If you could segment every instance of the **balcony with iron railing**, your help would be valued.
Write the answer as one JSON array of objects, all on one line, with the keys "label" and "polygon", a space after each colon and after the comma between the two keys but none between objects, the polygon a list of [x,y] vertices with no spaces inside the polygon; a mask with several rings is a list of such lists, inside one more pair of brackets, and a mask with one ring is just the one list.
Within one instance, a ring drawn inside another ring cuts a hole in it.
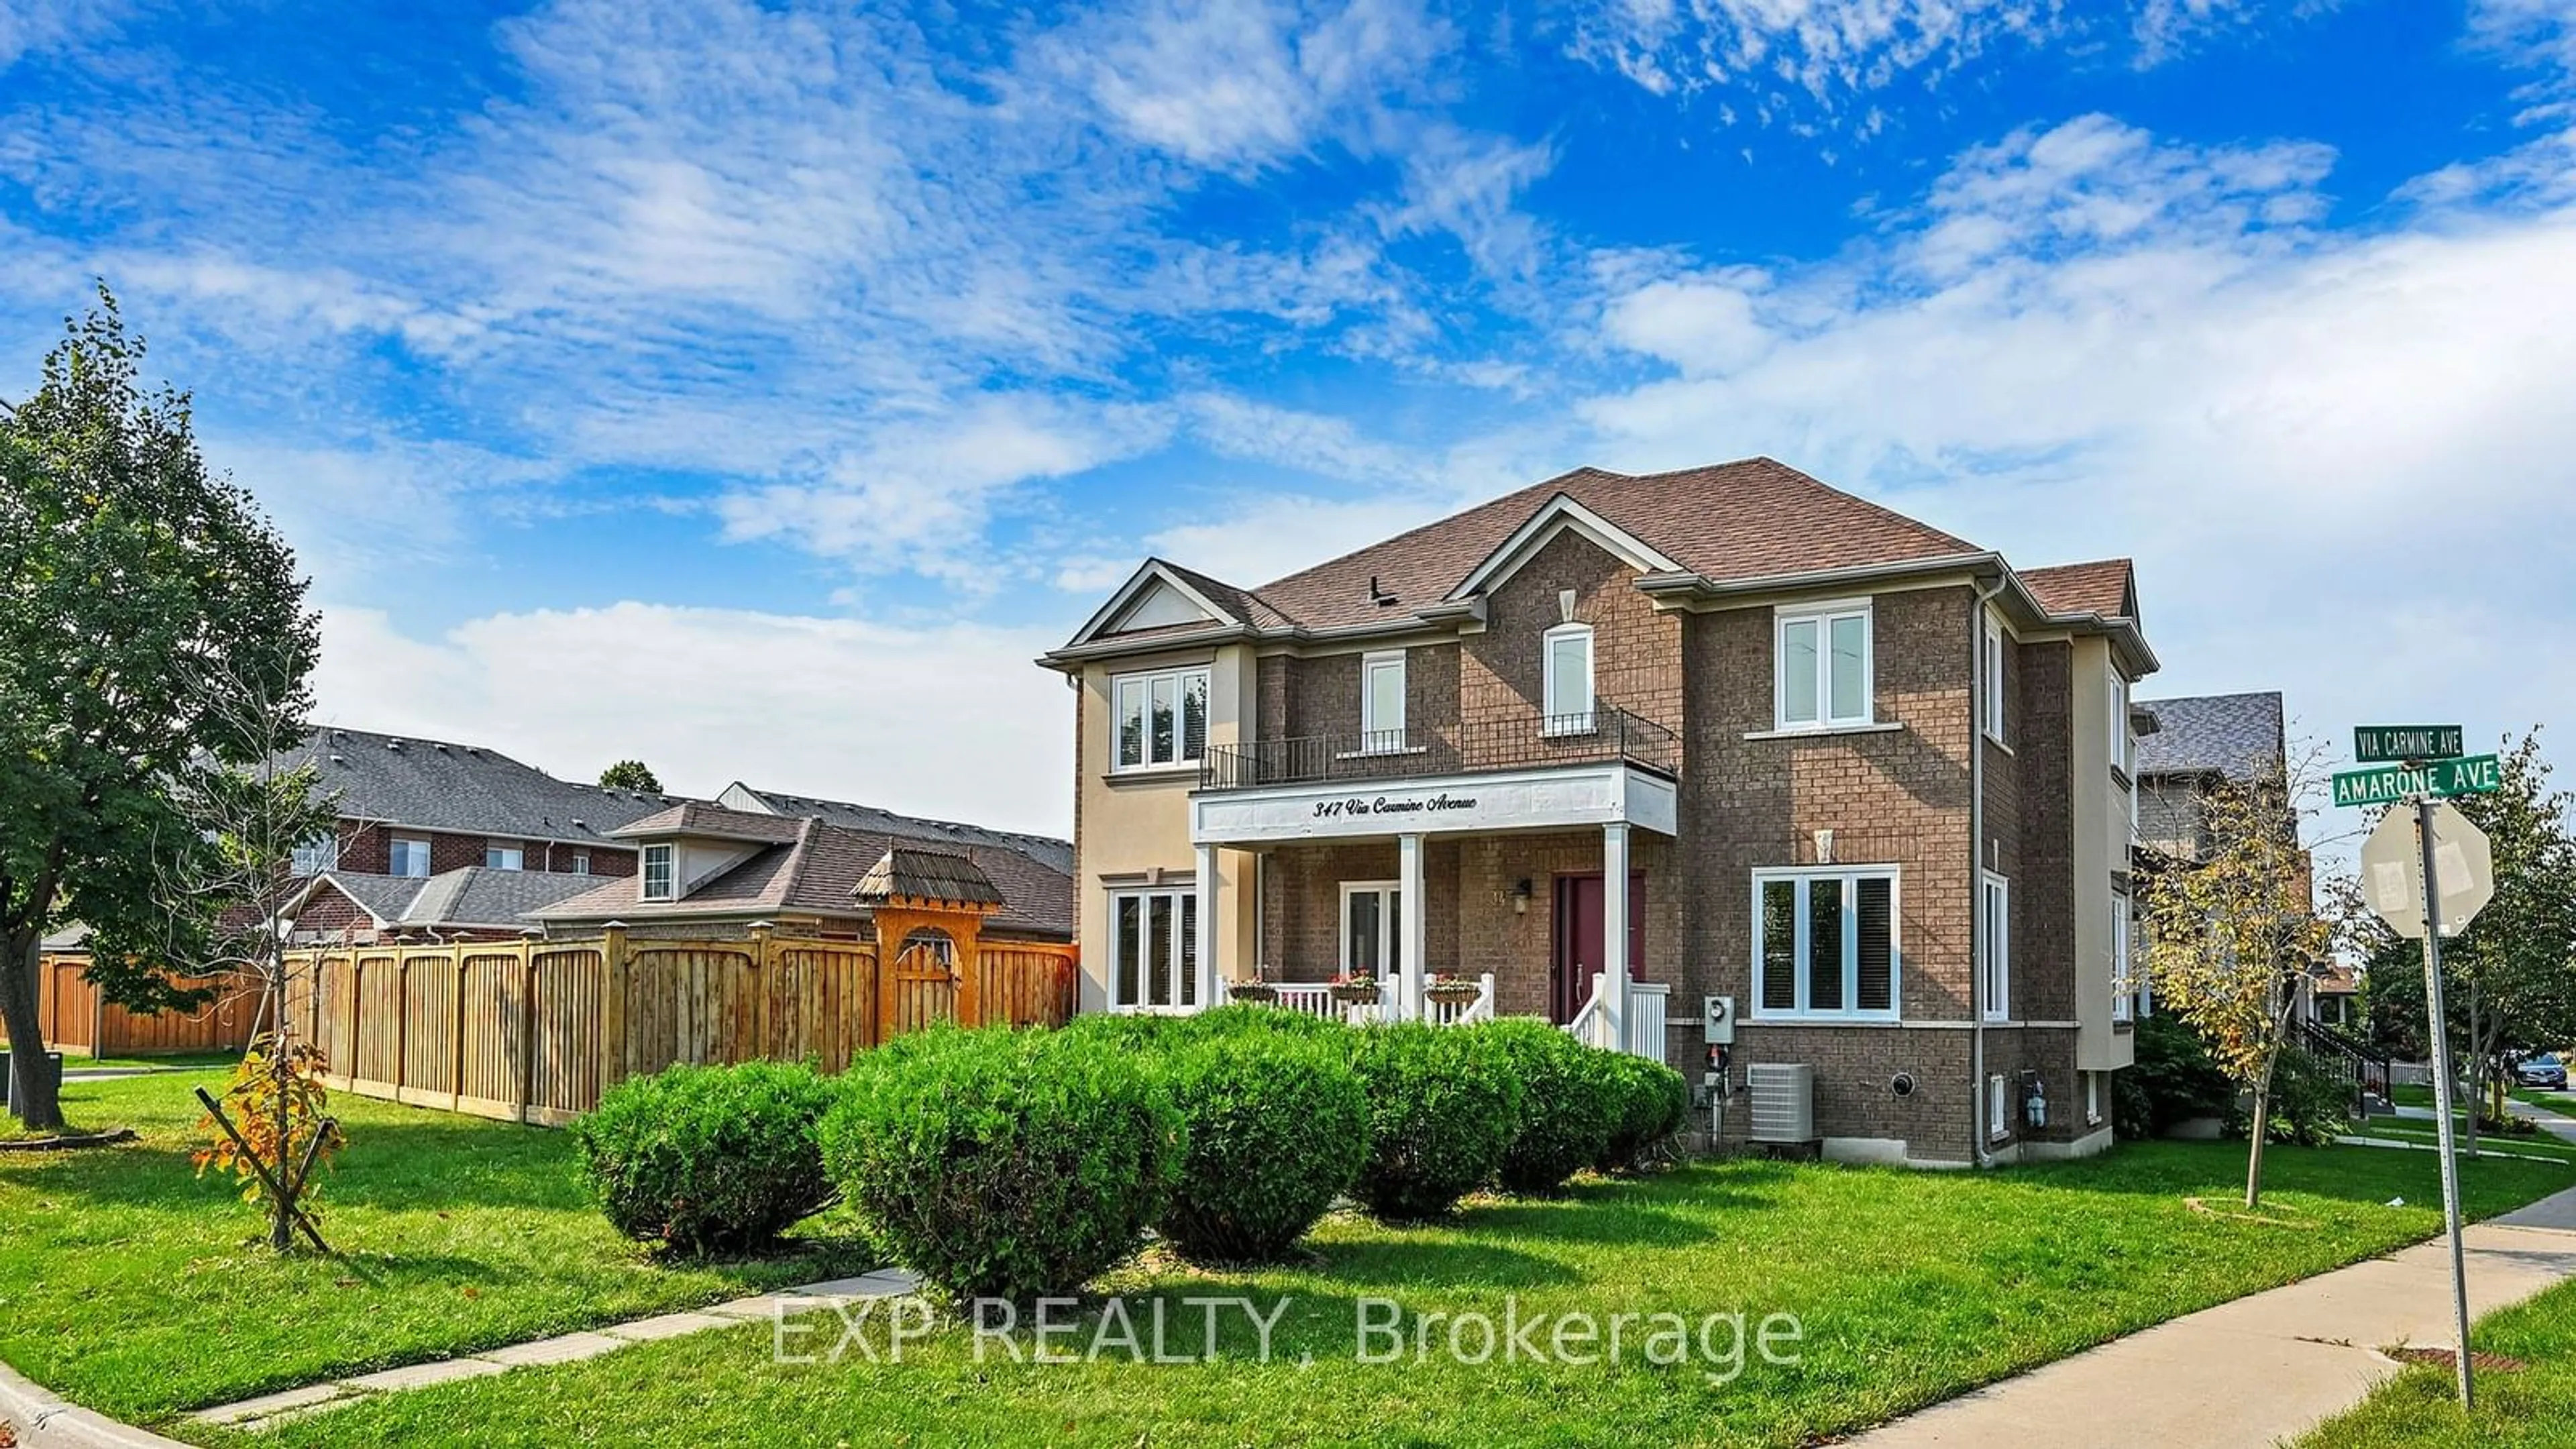
[{"label": "balcony with iron railing", "polygon": [[1202,760],[1200,787],[1203,791],[1228,791],[1323,783],[1366,782],[1622,762],[1676,779],[1680,768],[1680,740],[1674,731],[1606,703],[1582,714],[1544,715],[1527,708],[1498,708],[1466,712],[1458,720],[1413,729],[1319,734],[1207,747]]}]

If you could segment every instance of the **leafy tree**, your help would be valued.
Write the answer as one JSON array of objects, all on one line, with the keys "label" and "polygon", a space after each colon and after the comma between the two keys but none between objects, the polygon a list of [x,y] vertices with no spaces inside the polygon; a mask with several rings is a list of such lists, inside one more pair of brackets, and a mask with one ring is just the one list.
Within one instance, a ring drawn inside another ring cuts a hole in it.
[{"label": "leafy tree", "polygon": [[634,759],[625,759],[614,763],[603,771],[598,780],[599,788],[646,794],[661,794],[662,787],[656,776],[644,762]]},{"label": "leafy tree", "polygon": [[[2576,839],[2569,822],[2576,795],[2550,789],[2550,772],[2536,727],[2517,742],[2507,735],[2500,744],[2502,787],[2496,793],[2456,798],[2451,803],[2489,837],[2494,862],[2495,896],[2462,933],[2443,941],[2446,1028],[2459,1050],[2458,1069],[2465,1070],[2473,1111],[2464,1146],[2475,1150],[2480,1115],[2499,1122],[2504,1116],[2505,1065],[2510,1053],[2576,1040]],[[2355,912],[2354,950],[2366,960],[2374,1030],[2398,1032],[2428,1049],[2422,942],[2399,937],[2373,914]]]},{"label": "leafy tree", "polygon": [[[141,1010],[193,1004],[203,995],[178,989],[160,955],[175,929],[164,887],[173,860],[200,843],[177,798],[191,771],[252,764],[275,744],[243,730],[205,692],[205,671],[217,663],[304,712],[304,683],[318,651],[318,630],[287,547],[242,488],[208,471],[193,439],[190,394],[138,382],[143,343],[128,334],[106,288],[43,362],[39,389],[13,408],[0,408],[0,1011],[12,1050],[41,1051],[33,971],[45,931],[76,920],[91,928],[91,978],[109,1000]],[[60,1126],[55,1094],[36,1082],[20,1112],[30,1128]]]},{"label": "leafy tree", "polygon": [[2182,1017],[2204,1037],[2217,1068],[2252,1099],[2245,1204],[2259,1208],[2275,1070],[2289,1041],[2303,983],[2328,965],[2335,931],[2313,908],[2311,856],[2300,838],[2302,812],[2315,796],[2314,748],[2297,763],[2271,760],[2249,780],[2220,782],[2203,799],[2203,843],[2194,858],[2166,862],[2148,874],[2142,906],[2148,932],[2147,965],[2159,1007]]}]

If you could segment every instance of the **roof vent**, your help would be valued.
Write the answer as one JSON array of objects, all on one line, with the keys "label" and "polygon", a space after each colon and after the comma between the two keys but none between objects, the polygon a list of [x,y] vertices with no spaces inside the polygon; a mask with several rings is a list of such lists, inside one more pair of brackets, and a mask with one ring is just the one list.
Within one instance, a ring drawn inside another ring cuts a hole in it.
[{"label": "roof vent", "polygon": [[442,742],[433,742],[432,748],[442,753],[448,752],[448,746]]},{"label": "roof vent", "polygon": [[1394,606],[1399,601],[1395,595],[1382,589],[1378,575],[1371,575],[1369,583],[1369,594],[1373,602],[1381,608]]},{"label": "roof vent", "polygon": [[329,763],[337,765],[341,764],[345,764],[344,756],[334,751],[327,756]]},{"label": "roof vent", "polygon": [[389,751],[400,752],[403,747],[403,741],[398,738],[388,738],[387,747]]}]

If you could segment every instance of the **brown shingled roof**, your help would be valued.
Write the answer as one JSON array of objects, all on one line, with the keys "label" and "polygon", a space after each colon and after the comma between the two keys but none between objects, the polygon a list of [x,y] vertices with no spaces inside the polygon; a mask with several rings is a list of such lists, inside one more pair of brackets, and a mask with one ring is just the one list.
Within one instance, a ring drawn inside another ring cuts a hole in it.
[{"label": "brown shingled roof", "polygon": [[614,838],[627,841],[655,837],[693,836],[761,843],[783,843],[796,839],[800,821],[791,817],[728,809],[704,802],[690,801],[639,819],[608,833]]},{"label": "brown shingled roof", "polygon": [[2130,617],[2132,610],[2130,600],[2133,571],[2131,560],[2121,558],[2020,571],[2019,577],[2035,598],[2053,614],[2096,614],[2106,618]]},{"label": "brown shingled roof", "polygon": [[863,903],[876,904],[896,899],[906,899],[980,905],[999,905],[1005,899],[997,886],[972,860],[960,855],[899,846],[891,847],[861,879],[852,894]]},{"label": "brown shingled roof", "polygon": [[1299,625],[1327,628],[1367,624],[1388,615],[1368,594],[1372,577],[1409,612],[1438,602],[1552,498],[1561,493],[1695,573],[1720,583],[1974,554],[1977,546],[1831,486],[1769,458],[1757,458],[1645,476],[1579,469],[1249,591]]}]

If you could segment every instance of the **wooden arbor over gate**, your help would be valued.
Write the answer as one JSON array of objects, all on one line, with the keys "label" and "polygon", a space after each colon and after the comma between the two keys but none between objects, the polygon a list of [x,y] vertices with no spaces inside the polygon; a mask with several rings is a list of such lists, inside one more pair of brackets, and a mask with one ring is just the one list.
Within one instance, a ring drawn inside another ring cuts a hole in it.
[{"label": "wooden arbor over gate", "polygon": [[879,954],[888,962],[887,985],[878,1000],[880,1041],[945,1020],[984,1022],[980,941],[984,921],[1004,905],[1003,894],[987,875],[965,856],[895,845],[861,878],[854,896],[871,911]]}]

